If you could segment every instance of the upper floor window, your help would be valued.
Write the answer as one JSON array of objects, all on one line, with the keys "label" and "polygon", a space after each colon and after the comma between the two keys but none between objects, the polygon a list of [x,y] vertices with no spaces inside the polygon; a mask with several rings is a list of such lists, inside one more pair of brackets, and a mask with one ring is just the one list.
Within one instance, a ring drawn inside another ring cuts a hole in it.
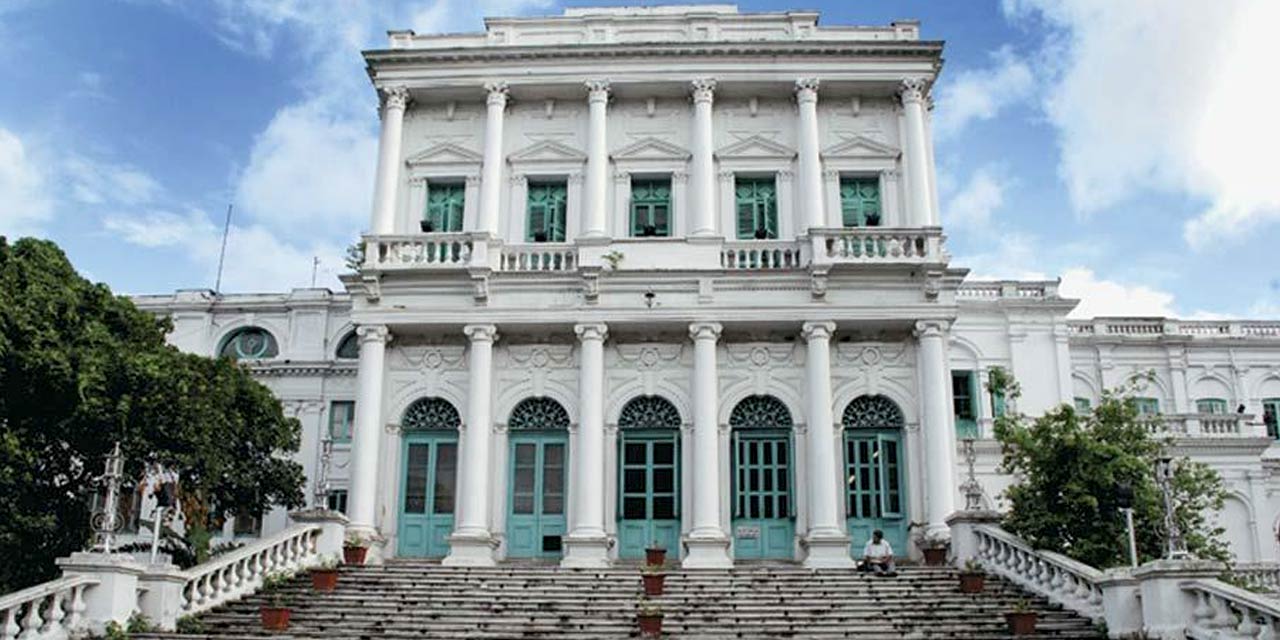
[{"label": "upper floor window", "polygon": [[778,237],[777,197],[775,180],[771,178],[737,178],[735,182],[735,197],[737,216],[737,239],[772,239]]},{"label": "upper floor window", "polygon": [[1263,409],[1263,420],[1267,430],[1268,435],[1273,438],[1280,438],[1280,398],[1267,398],[1262,401]]},{"label": "upper floor window", "polygon": [[355,403],[351,401],[334,401],[330,403],[329,426],[329,435],[331,440],[336,443],[345,443],[350,441],[351,437],[355,414]]},{"label": "upper floor window", "polygon": [[976,391],[976,377],[973,371],[967,370],[951,371],[953,410],[957,433],[960,438],[977,437],[977,409],[975,405]]},{"label": "upper floor window", "polygon": [[359,342],[358,337],[353,330],[345,336],[341,341],[335,352],[336,358],[341,359],[357,359],[359,354]]},{"label": "upper floor window", "polygon": [[565,182],[532,183],[528,185],[526,242],[564,242],[566,238],[566,218],[567,186]]},{"label": "upper floor window", "polygon": [[848,227],[881,226],[881,198],[878,178],[865,177],[857,178],[847,177],[840,180],[840,196],[843,226]]},{"label": "upper floor window", "polygon": [[1218,398],[1204,398],[1196,400],[1196,412],[1204,414],[1223,414],[1227,413],[1227,400]]},{"label": "upper floor window", "polygon": [[329,510],[346,514],[347,509],[348,495],[348,490],[342,489],[340,490],[331,490],[327,497],[327,506]]},{"label": "upper floor window", "polygon": [[1075,409],[1077,412],[1084,413],[1091,411],[1092,407],[1092,403],[1090,399],[1085,397],[1075,397],[1073,400]]},{"label": "upper floor window", "polygon": [[275,339],[267,330],[257,327],[246,327],[236,331],[225,340],[219,352],[219,356],[235,359],[258,359],[271,358],[278,355],[278,347]]},{"label": "upper floor window", "polygon": [[667,237],[671,235],[671,181],[667,179],[633,179],[631,187],[631,236],[636,237]]},{"label": "upper floor window", "polygon": [[465,186],[461,183],[444,183],[430,182],[427,186],[426,206],[423,219],[420,224],[422,232],[461,232],[463,225],[463,215],[465,200]]},{"label": "upper floor window", "polygon": [[1158,399],[1149,397],[1136,397],[1132,399],[1139,415],[1146,416],[1158,415],[1160,411]]}]

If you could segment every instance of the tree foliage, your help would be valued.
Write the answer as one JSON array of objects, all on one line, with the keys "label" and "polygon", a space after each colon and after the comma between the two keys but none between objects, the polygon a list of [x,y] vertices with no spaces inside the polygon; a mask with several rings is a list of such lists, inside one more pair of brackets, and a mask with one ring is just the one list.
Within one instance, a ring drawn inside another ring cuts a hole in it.
[{"label": "tree foliage", "polygon": [[[1104,392],[1101,403],[1090,412],[1080,412],[1070,405],[1061,405],[1033,421],[1013,410],[995,421],[995,433],[1003,452],[1001,471],[1014,475],[1015,483],[1003,494],[1010,505],[1003,526],[1036,547],[1055,551],[1090,565],[1103,568],[1128,564],[1127,527],[1116,489],[1124,484],[1132,487],[1135,525],[1140,563],[1165,556],[1165,505],[1154,472],[1157,460],[1168,455],[1168,443],[1153,438],[1126,389]],[[1226,495],[1221,478],[1211,467],[1185,458],[1173,459],[1172,491],[1178,523],[1193,556],[1227,561],[1230,555],[1222,538],[1224,530],[1210,523],[1210,514],[1221,509]],[[991,376],[990,390],[1002,390],[1008,399],[1019,396],[1017,384],[1007,375]]]},{"label": "tree foliage", "polygon": [[154,461],[180,472],[187,521],[205,511],[213,523],[239,509],[260,512],[272,505],[296,506],[302,503],[303,469],[282,455],[298,450],[300,434],[298,421],[284,416],[278,400],[245,369],[230,361],[181,353],[164,342],[170,324],[136,308],[129,300],[81,277],[54,243],[27,238],[10,244],[0,236],[0,558],[0,593],[56,576],[55,559],[84,547],[89,537],[90,506],[104,457],[118,440],[126,457],[126,478],[140,478],[145,462]]}]

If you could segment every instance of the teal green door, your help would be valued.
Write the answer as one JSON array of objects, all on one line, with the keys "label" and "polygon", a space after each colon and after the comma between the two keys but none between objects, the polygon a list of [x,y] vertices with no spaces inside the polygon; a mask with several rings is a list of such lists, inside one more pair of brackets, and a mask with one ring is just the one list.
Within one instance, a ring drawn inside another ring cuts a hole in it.
[{"label": "teal green door", "polygon": [[674,558],[679,547],[680,526],[679,511],[677,432],[666,431],[648,432],[633,432],[623,431],[620,446],[620,503],[618,529],[620,542],[619,557],[625,559],[643,559],[645,548],[651,545],[665,548]]},{"label": "teal green door", "polygon": [[733,440],[733,518],[734,554],[736,559],[790,559],[794,557],[794,516],[790,465],[791,457],[790,433],[776,430],[735,432]]},{"label": "teal green door", "polygon": [[443,557],[449,552],[448,537],[453,530],[456,493],[457,463],[457,432],[413,432],[405,435],[402,474],[404,479],[399,527],[398,555],[410,557]]},{"label": "teal green door", "polygon": [[508,556],[512,558],[557,558],[561,556],[562,536],[566,534],[565,495],[567,464],[567,435],[561,432],[511,434],[511,454],[509,504],[507,531]]},{"label": "teal green door", "polygon": [[908,519],[906,515],[905,457],[903,451],[901,435],[904,422],[900,409],[886,396],[861,396],[853,400],[844,412],[846,477],[847,483],[847,527],[854,557],[861,558],[864,546],[874,530],[881,530],[897,556],[907,556]]}]

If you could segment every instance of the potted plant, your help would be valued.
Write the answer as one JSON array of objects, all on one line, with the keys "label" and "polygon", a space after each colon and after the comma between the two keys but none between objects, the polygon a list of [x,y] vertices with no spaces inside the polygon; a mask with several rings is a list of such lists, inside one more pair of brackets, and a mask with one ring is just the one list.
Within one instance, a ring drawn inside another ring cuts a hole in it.
[{"label": "potted plant", "polygon": [[637,617],[638,625],[642,636],[651,637],[655,637],[661,635],[662,623],[664,615],[661,608],[658,604],[647,601],[642,601],[638,610]]},{"label": "potted plant", "polygon": [[430,233],[434,232],[434,222],[428,219],[424,219],[420,221],[420,228],[422,232],[426,233]]},{"label": "potted plant", "polygon": [[343,560],[345,564],[358,565],[364,564],[367,554],[369,546],[369,540],[358,534],[349,533],[344,540],[343,553]]},{"label": "potted plant", "polygon": [[313,587],[316,591],[327,592],[333,591],[336,587],[338,579],[338,562],[336,558],[328,558],[310,569],[310,574],[312,581]]},{"label": "potted plant", "polygon": [[666,548],[659,545],[655,540],[650,546],[645,549],[645,559],[646,565],[660,567],[665,564]]},{"label": "potted plant", "polygon": [[662,571],[661,565],[656,565],[648,564],[642,570],[642,577],[645,596],[662,596],[664,592],[665,580],[665,575]]},{"label": "potted plant", "polygon": [[1029,602],[1025,600],[1020,600],[1014,604],[1013,610],[1004,614],[1011,634],[1016,635],[1031,635],[1036,632],[1037,618],[1037,612],[1031,609]]},{"label": "potted plant", "polygon": [[959,572],[960,589],[961,593],[970,594],[975,594],[983,592],[985,585],[985,575],[980,564],[971,558],[965,561],[963,569]]},{"label": "potted plant", "polygon": [[282,589],[291,577],[287,574],[277,573],[265,576],[262,586],[262,592],[266,597],[266,602],[260,607],[261,623],[263,628],[267,630],[285,630],[289,628],[291,609],[287,606]]},{"label": "potted plant", "polygon": [[943,537],[935,535],[931,535],[922,531],[918,531],[916,535],[916,540],[917,546],[921,549],[925,562],[926,566],[945,566],[947,562],[948,541]]}]

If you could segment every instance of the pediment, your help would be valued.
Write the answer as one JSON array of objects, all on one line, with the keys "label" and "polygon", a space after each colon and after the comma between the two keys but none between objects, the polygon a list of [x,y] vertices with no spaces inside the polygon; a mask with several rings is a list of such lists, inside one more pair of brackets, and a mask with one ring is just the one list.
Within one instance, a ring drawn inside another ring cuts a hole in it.
[{"label": "pediment", "polygon": [[751,136],[721,148],[715,155],[718,158],[755,159],[792,159],[796,157],[796,151],[777,142],[761,136]]},{"label": "pediment", "polygon": [[855,135],[825,149],[820,155],[824,158],[886,158],[890,159],[897,158],[900,154],[900,150],[896,148],[861,135]]},{"label": "pediment", "polygon": [[615,160],[668,160],[687,161],[691,155],[689,151],[675,144],[653,137],[647,137],[636,141],[614,152],[611,157]]},{"label": "pediment", "polygon": [[482,162],[482,155],[459,145],[448,142],[432,146],[417,153],[406,159],[406,165],[411,166],[454,164],[477,164]]},{"label": "pediment", "polygon": [[542,140],[531,145],[508,156],[508,161],[512,163],[563,162],[586,162],[586,154],[565,144],[552,140]]}]

